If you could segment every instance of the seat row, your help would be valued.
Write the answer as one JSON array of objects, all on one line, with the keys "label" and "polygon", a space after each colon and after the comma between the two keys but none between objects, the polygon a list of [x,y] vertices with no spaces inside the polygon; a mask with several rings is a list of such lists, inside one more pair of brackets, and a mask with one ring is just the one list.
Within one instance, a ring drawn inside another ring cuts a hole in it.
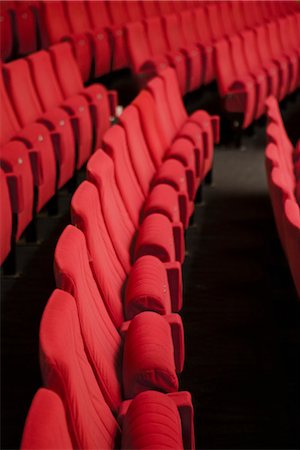
[{"label": "seat row", "polygon": [[[74,46],[75,51],[81,62],[84,78],[90,75],[92,56],[95,62],[94,75],[99,76],[113,69],[120,68],[127,64],[125,57],[122,30],[123,25],[131,21],[140,20],[144,17],[163,14],[168,11],[180,10],[192,6],[192,2],[133,1],[129,2],[115,1],[80,1],[72,2],[58,1],[54,2],[48,1],[11,1],[1,1],[1,21],[0,25],[1,39],[1,59],[5,61],[29,54],[56,43],[65,38],[69,38]],[[114,51],[114,61],[112,59]]]},{"label": "seat row", "polygon": [[1,194],[6,197],[4,215],[7,219],[7,232],[2,240],[0,264],[4,261],[12,244],[19,238],[35,216],[55,196],[58,189],[65,185],[86,162],[92,152],[101,145],[102,136],[108,128],[115,113],[117,98],[116,92],[108,90],[99,83],[84,87],[80,73],[69,43],[65,42],[53,46],[47,51],[43,50],[21,59],[2,65],[0,76],[1,114],[0,133]]},{"label": "seat row", "polygon": [[[181,58],[191,65],[190,69],[195,79],[187,88],[191,90],[195,82],[197,87],[203,82],[210,82],[214,77],[214,66],[211,51],[214,42],[222,37],[271,19],[291,12],[297,8],[297,1],[262,2],[228,1],[217,2],[193,1],[100,1],[80,1],[75,2],[57,1],[35,1],[1,2],[1,58],[5,60],[25,55],[63,40],[70,41],[84,81],[106,74],[113,70],[130,67],[135,71],[141,62],[141,52],[133,49],[131,36],[127,39],[123,30],[128,23],[138,22],[142,26],[143,20],[155,17],[174,16],[166,28],[158,33],[156,29],[145,30],[150,36],[144,37],[143,52],[147,46],[145,42],[150,38],[150,43],[144,58],[163,56],[185,47],[192,47]],[[196,51],[201,53],[202,64],[209,67],[199,67],[200,62],[197,60],[195,44],[199,44],[201,48]],[[192,17],[184,17],[182,25],[181,11],[193,11]],[[186,28],[184,20],[190,20],[191,27]],[[172,54],[171,63],[177,65]],[[140,41],[135,41],[136,46],[141,45]],[[158,35],[162,42],[158,45]],[[141,35],[141,30],[134,32]]]},{"label": "seat row", "polygon": [[[219,72],[215,70],[214,50],[224,38],[225,43],[232,36],[238,36],[243,30],[250,29],[258,25],[288,14],[296,9],[296,4],[285,3],[281,5],[277,2],[274,10],[272,3],[268,2],[269,14],[266,14],[264,8],[268,6],[261,2],[234,2],[222,1],[199,6],[193,9],[187,9],[176,13],[168,13],[161,17],[156,17],[128,24],[125,28],[125,36],[132,70],[141,86],[150,78],[169,65],[176,69],[182,94],[195,90],[204,84],[209,83],[219,76]],[[222,68],[222,57],[220,57],[220,65]]]},{"label": "seat row", "polygon": [[[195,448],[192,399],[189,393],[179,391],[178,375],[184,368],[184,330],[179,312],[183,304],[181,264],[184,259],[184,230],[193,211],[196,191],[212,168],[214,142],[218,141],[218,118],[209,116],[205,111],[198,111],[187,117],[181,98],[175,72],[170,67],[151,82],[123,112],[117,125],[112,126],[104,135],[102,148],[96,151],[87,163],[87,180],[81,183],[74,194],[71,203],[72,225],[66,226],[56,246],[54,262],[56,286],[43,314],[40,331],[41,367],[45,387],[37,393],[26,421],[21,448],[142,448],[152,445],[158,448]],[[161,121],[159,113],[167,117],[168,123]]]},{"label": "seat row", "polygon": [[279,102],[286,96],[294,92],[300,85],[300,11],[291,13],[255,27],[242,33],[220,41],[216,45],[216,65],[218,89],[223,101],[224,108],[242,128],[246,128],[255,120],[261,117],[265,112],[265,101],[271,95],[276,97]]},{"label": "seat row", "polygon": [[300,299],[300,273],[299,269],[300,253],[300,148],[299,141],[294,149],[288,137],[284,127],[277,101],[274,97],[270,97],[267,101],[267,115],[268,119],[267,132],[268,143],[265,154],[266,168],[269,190],[276,224],[279,236],[288,261],[299,299]]}]

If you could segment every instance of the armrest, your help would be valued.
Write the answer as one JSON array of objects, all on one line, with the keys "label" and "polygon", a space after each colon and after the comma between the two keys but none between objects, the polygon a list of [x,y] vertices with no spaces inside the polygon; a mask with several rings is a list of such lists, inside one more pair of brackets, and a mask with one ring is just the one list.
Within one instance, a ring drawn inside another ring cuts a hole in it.
[{"label": "armrest", "polygon": [[29,152],[30,161],[32,169],[34,181],[35,186],[40,186],[43,184],[44,180],[43,173],[43,169],[40,152],[34,149],[30,149]]},{"label": "armrest", "polygon": [[[175,261],[175,248],[179,246],[179,237],[174,237],[174,233],[173,226],[166,216],[159,214],[151,214],[145,218],[140,227],[138,233],[134,253],[134,258],[135,260],[144,255],[152,255],[158,257],[162,262]],[[178,236],[179,234],[178,227],[176,229]]]},{"label": "armrest", "polygon": [[171,330],[174,350],[174,354],[176,370],[177,373],[181,373],[183,369],[185,356],[184,332],[182,320],[179,314],[169,314],[164,316],[164,318],[169,325]]},{"label": "armrest", "polygon": [[6,174],[6,175],[9,191],[12,209],[12,212],[15,214],[21,213],[24,209],[24,202],[23,191],[21,186],[22,184],[22,180],[21,175],[17,175],[10,173]]},{"label": "armrest", "polygon": [[179,159],[177,154],[173,154],[173,152],[168,152],[167,156],[163,163],[160,167],[154,179],[151,184],[151,188],[157,184],[168,184],[178,191],[180,192],[187,193],[190,200],[194,199],[195,184],[195,180],[194,155],[185,155],[189,158],[185,160],[186,164]]},{"label": "armrest", "polygon": [[157,183],[149,193],[146,199],[143,209],[143,217],[150,214],[154,213],[158,213],[166,215],[171,222],[180,220],[186,228],[188,222],[187,215],[187,207],[188,201],[187,192],[177,192],[176,189],[168,184],[162,183]]},{"label": "armrest", "polygon": [[118,107],[118,92],[115,90],[109,90],[108,93],[108,98],[110,107],[110,111],[111,117],[115,118],[116,117],[118,116],[117,105]]},{"label": "armrest", "polygon": [[183,263],[185,255],[185,248],[184,233],[183,224],[180,222],[176,223],[173,223],[173,233],[175,249],[175,256],[176,260],[182,263]]},{"label": "armrest", "polygon": [[150,448],[183,450],[184,448],[180,414],[173,400],[163,393],[151,390],[151,391],[143,392],[133,399],[127,410],[127,414],[123,417],[122,438],[121,449],[141,449]]},{"label": "armrest", "polygon": [[182,428],[182,432],[184,447],[187,450],[194,450],[195,448],[194,420],[194,410],[192,402],[191,394],[186,391],[179,391],[181,392],[171,393],[167,394],[169,398],[172,398],[176,405],[178,409],[181,418]]},{"label": "armrest", "polygon": [[164,263],[165,268],[167,272],[169,287],[173,312],[177,312],[181,310],[182,306],[182,275],[181,264],[175,260],[174,262],[170,262]]},{"label": "armrest", "polygon": [[148,255],[140,258],[135,262],[130,272],[126,286],[125,297],[125,314],[128,321],[138,314],[143,311],[153,311],[159,314],[170,314],[172,310],[171,305],[170,293],[168,283],[168,278],[166,270],[163,263],[160,260],[153,256]]},{"label": "armrest", "polygon": [[[186,391],[181,391],[177,392],[164,394],[173,401],[177,408],[180,416],[181,421],[182,433],[183,444],[185,450],[195,450],[194,421],[194,410],[192,402],[192,398],[190,393]],[[124,419],[133,400],[126,400],[121,403],[118,413],[118,416],[117,420],[121,428],[123,427]]]},{"label": "armrest", "polygon": [[214,116],[211,116],[211,122],[213,131],[214,143],[219,143],[220,141],[220,117],[216,115],[212,115]]},{"label": "armrest", "polygon": [[168,322],[161,316],[153,312],[146,311],[139,314],[133,318],[128,329],[124,343],[123,360],[123,386],[125,399],[129,399],[134,397],[139,393],[148,390],[158,390],[162,392],[173,392],[178,390],[178,379],[176,374],[176,370],[171,328]]}]

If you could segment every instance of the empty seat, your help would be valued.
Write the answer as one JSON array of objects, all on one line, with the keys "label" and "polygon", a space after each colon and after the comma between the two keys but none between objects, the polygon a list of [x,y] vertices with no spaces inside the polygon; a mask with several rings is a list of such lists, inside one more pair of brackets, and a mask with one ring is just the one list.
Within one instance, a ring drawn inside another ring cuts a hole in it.
[{"label": "empty seat", "polygon": [[[40,2],[40,7],[41,29],[43,45],[46,48],[51,45],[67,39],[71,43],[81,75],[85,81],[89,79],[91,70],[93,56],[93,52],[90,40],[86,33],[80,33],[74,34],[71,29],[64,11],[64,2],[60,1],[53,2],[51,1]],[[71,2],[73,6],[75,2]]]},{"label": "empty seat", "polygon": [[[111,69],[112,54],[110,37],[106,29],[102,27],[102,22],[101,20],[95,28],[93,25],[95,21],[91,21],[88,12],[88,6],[86,2],[82,1],[78,1],[74,2],[63,2],[64,8],[71,31],[75,34],[85,34],[90,42],[91,47],[92,49],[93,63],[87,66],[86,72],[83,75],[83,81],[109,73]],[[90,3],[94,3],[96,7],[100,8],[100,6],[95,4],[100,2],[87,2]]]},{"label": "empty seat", "polygon": [[[103,141],[103,149],[112,159],[114,163],[116,181],[124,203],[130,217],[136,229],[141,224],[146,215],[153,213],[162,213],[172,222],[179,224],[180,219],[179,200],[175,191],[173,197],[171,192],[167,192],[157,186],[157,190],[151,193],[149,187],[145,195],[139,183],[131,161],[131,157],[126,138],[125,131],[120,126],[116,125],[109,130],[105,135]],[[150,210],[146,207],[151,204]],[[159,189],[159,194],[155,192]],[[165,199],[163,196],[165,192]],[[184,221],[186,224],[186,217]],[[136,151],[140,151],[138,148]]]},{"label": "empty seat", "polygon": [[[75,301],[70,294],[56,289],[52,295],[43,314],[40,331],[42,371],[46,385],[58,392],[64,404],[73,446],[77,448],[93,449],[98,448],[112,449],[120,446],[121,428],[113,414],[98,385],[87,357],[81,335]],[[164,394],[149,391],[137,396],[132,402],[124,402],[122,406],[121,419],[124,429],[124,449],[127,443],[138,442],[134,439],[139,439],[139,431],[146,426],[143,418],[147,419],[147,427],[153,421],[152,430],[155,426],[155,435],[149,434],[146,441],[162,448],[166,447],[166,442],[170,442],[165,434],[166,427],[172,430],[172,442],[181,447],[183,438],[183,445],[185,449],[194,448],[193,419],[193,407],[188,393],[169,394],[166,400]],[[140,425],[135,432],[130,426],[133,420]],[[178,421],[178,411],[181,419],[182,438],[180,434],[180,425]],[[145,417],[152,407],[156,412]],[[170,401],[175,403],[177,412]]]},{"label": "empty seat", "polygon": [[[77,95],[70,96],[65,99],[56,77],[49,52],[45,51],[41,51],[27,57],[33,81],[42,107],[45,112],[55,108],[59,107],[66,111],[70,117],[73,126],[76,131],[77,144],[76,167],[79,168],[85,163],[91,154],[93,143],[93,130],[92,115],[89,108],[89,103],[83,96]],[[66,60],[64,64],[69,64]]]},{"label": "empty seat", "polygon": [[150,310],[163,314],[168,314],[172,312],[177,312],[181,309],[182,301],[182,291],[181,268],[179,262],[169,263],[163,263],[158,259],[152,256],[144,256],[138,259],[133,266],[129,267],[129,271],[125,271],[114,248],[105,223],[97,189],[91,182],[84,181],[77,189],[72,199],[71,207],[72,221],[85,235],[90,258],[90,262],[96,282],[101,293],[108,312],[115,326],[119,328],[124,321],[131,319],[141,311]]},{"label": "empty seat", "polygon": [[21,445],[21,449],[42,450],[58,450],[73,449],[73,446],[69,432],[68,427],[65,409],[61,399],[55,392],[44,388],[40,388],[35,395],[32,401],[26,420],[24,427]]},{"label": "empty seat", "polygon": [[13,53],[14,45],[14,36],[12,11],[11,9],[13,6],[13,2],[0,2],[0,15],[1,19],[0,32],[0,56],[1,60],[5,61],[11,58]]},{"label": "empty seat", "polygon": [[114,246],[123,265],[126,271],[130,267],[132,262],[142,255],[149,254],[156,256],[164,262],[172,261],[176,260],[182,262],[184,258],[184,242],[182,238],[182,224],[172,224],[166,216],[156,213],[146,216],[140,226],[136,228],[127,211],[118,188],[115,180],[114,167],[112,159],[102,151],[97,151],[90,159],[87,166],[88,179],[92,181],[97,187],[99,192],[104,218]]},{"label": "empty seat", "polygon": [[105,87],[99,83],[90,85],[88,88],[84,86],[70,47],[69,43],[60,43],[62,44],[52,46],[49,50],[57,77],[64,97],[66,99],[75,95],[79,94],[85,97],[89,104],[92,114],[93,121],[95,129],[95,149],[100,146],[103,134],[110,127],[110,116],[114,117],[117,104],[117,95],[115,91],[107,91]]},{"label": "empty seat", "polygon": [[[167,180],[174,183],[177,190],[182,186],[187,185],[190,201],[193,202],[196,191],[196,185],[199,179],[199,174],[196,173],[198,169],[200,173],[200,167],[198,168],[197,163],[198,159],[193,144],[184,139],[180,139],[176,140],[176,145],[169,141],[167,134],[173,130],[172,124],[170,129],[165,131],[162,128],[163,123],[159,123],[159,117],[156,111],[156,107],[154,99],[150,92],[142,91],[133,102],[138,110],[144,136],[153,162],[158,171],[163,162],[171,159],[177,160],[181,165],[176,164],[176,172],[174,167],[165,174]],[[168,115],[164,117],[168,120]]]},{"label": "empty seat", "polygon": [[88,358],[94,370],[97,381],[107,403],[114,412],[118,411],[122,398],[132,398],[140,392],[150,389],[157,389],[163,392],[173,392],[178,390],[178,380],[176,374],[182,371],[184,359],[182,322],[178,315],[162,316],[153,312],[146,311],[136,315],[131,321],[124,324],[118,330],[112,322],[92,274],[89,264],[85,238],[82,232],[69,224],[60,237],[55,250],[55,274],[57,287],[73,294],[76,303],[82,338],[84,342]]},{"label": "empty seat", "polygon": [[156,170],[155,165],[151,157],[150,151],[145,140],[143,133],[138,110],[135,106],[131,105],[124,110],[120,118],[120,124],[124,127],[126,134],[128,150],[133,167],[138,181],[146,201],[144,205],[144,212],[160,212],[166,215],[172,221],[180,220],[187,227],[190,210],[188,185],[184,176],[184,184],[179,181],[184,173],[181,163],[174,160],[167,160]]},{"label": "empty seat", "polygon": [[191,91],[195,90],[201,86],[203,79],[203,64],[201,52],[195,44],[187,41],[184,34],[180,18],[175,14],[170,14],[162,18],[166,38],[168,45],[170,51],[180,51],[185,60],[187,69],[187,90]]},{"label": "empty seat", "polygon": [[204,56],[204,83],[207,84],[211,82],[215,77],[215,64],[214,59],[213,38],[212,33],[209,26],[205,26],[204,24],[207,24],[207,20],[205,12],[205,8],[199,7],[194,10],[195,18],[195,22],[196,30],[198,38],[197,41],[202,47],[202,52]]}]

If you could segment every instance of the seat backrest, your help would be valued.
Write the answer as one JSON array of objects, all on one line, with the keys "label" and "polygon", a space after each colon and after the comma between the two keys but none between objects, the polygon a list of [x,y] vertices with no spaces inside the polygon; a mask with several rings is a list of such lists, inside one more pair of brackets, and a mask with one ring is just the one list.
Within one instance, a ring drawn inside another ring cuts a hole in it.
[{"label": "seat backrest", "polygon": [[129,105],[123,112],[119,119],[120,123],[125,131],[128,149],[133,167],[140,186],[142,190],[144,197],[148,196],[151,182],[156,172],[155,167],[152,160],[143,134],[138,109],[134,105]]},{"label": "seat backrest", "polygon": [[89,0],[85,2],[85,3],[88,13],[90,22],[93,28],[93,29],[97,29],[105,27],[110,27],[111,25],[111,20],[106,5],[106,1],[104,0],[95,1],[93,0]]},{"label": "seat backrest", "polygon": [[40,388],[35,395],[32,401],[26,420],[23,432],[21,447],[22,450],[28,449],[35,450],[56,450],[73,449],[71,438],[69,433],[65,410],[61,398],[53,391],[44,388]]},{"label": "seat backrest", "polygon": [[179,18],[181,22],[182,30],[184,37],[186,43],[191,45],[197,42],[198,40],[197,31],[195,22],[194,18],[194,14],[195,13],[190,10],[185,10],[180,13]]},{"label": "seat backrest", "polygon": [[140,216],[145,199],[145,197],[139,184],[131,162],[125,132],[123,128],[118,125],[115,125],[106,132],[103,138],[103,150],[113,159],[116,182],[125,206],[132,221],[135,227],[138,228],[140,221]]},{"label": "seat backrest", "polygon": [[168,146],[168,142],[163,133],[161,133],[160,126],[156,112],[156,107],[154,99],[150,92],[144,90],[134,99],[133,104],[137,107],[142,127],[143,132],[147,145],[149,149],[152,160],[156,168],[157,169],[161,164]]},{"label": "seat backrest", "polygon": [[261,60],[263,64],[266,64],[272,57],[272,53],[270,45],[269,35],[267,29],[265,25],[261,25],[259,26],[254,28],[254,30],[256,37],[258,52]]},{"label": "seat backrest", "polygon": [[188,117],[181,95],[176,74],[173,68],[170,67],[162,71],[159,76],[164,80],[164,86],[170,108],[170,111],[177,130],[180,130],[183,125]]},{"label": "seat backrest", "polygon": [[123,25],[130,21],[130,20],[126,7],[125,2],[121,0],[107,0],[106,3],[111,19],[113,25]]},{"label": "seat backrest", "polygon": [[34,183],[28,150],[23,142],[12,141],[0,148],[0,164],[2,169],[10,176],[12,175],[11,180],[9,180],[9,186],[12,210],[17,216],[16,238],[18,239],[31,221],[33,216],[34,198]]},{"label": "seat backrest", "polygon": [[159,17],[156,17],[145,20],[145,24],[146,31],[148,38],[149,45],[151,52],[152,56],[162,55],[168,52],[168,47],[164,33],[162,23],[162,19]]},{"label": "seat backrest", "polygon": [[153,17],[160,15],[160,11],[159,6],[157,1],[153,0],[141,0],[141,4],[144,14],[144,18]]},{"label": "seat backrest", "polygon": [[138,21],[143,19],[144,15],[142,8],[141,2],[138,0],[133,0],[129,2],[125,2],[128,17],[131,22]]},{"label": "seat backrest", "polygon": [[82,231],[85,236],[90,259],[90,263],[94,277],[108,312],[115,326],[119,329],[124,321],[123,306],[122,300],[123,296],[124,285],[127,275],[122,266],[115,251],[105,224],[101,207],[98,191],[95,185],[88,181],[84,181],[77,189],[72,197],[71,208],[72,223]]},{"label": "seat backrest", "polygon": [[235,76],[232,57],[232,53],[229,45],[229,41],[227,39],[223,39],[215,44],[215,65],[217,77],[216,76],[219,91],[221,96],[223,96],[226,94],[227,90],[235,78]]},{"label": "seat backrest", "polygon": [[41,104],[44,111],[51,109],[60,105],[63,101],[63,95],[60,86],[56,77],[49,52],[43,50],[28,56],[27,59],[28,60],[32,78]]},{"label": "seat backrest", "polygon": [[225,32],[222,21],[220,8],[218,2],[217,2],[213,4],[207,4],[209,5],[205,7],[209,26],[210,28],[213,39],[216,41],[224,37],[225,36]]},{"label": "seat backrest", "polygon": [[70,28],[72,32],[76,34],[79,33],[83,33],[88,31],[92,28],[90,23],[89,18],[87,11],[85,7],[85,2],[81,0],[77,0],[76,2],[63,2],[64,9],[67,20]]},{"label": "seat backrest", "polygon": [[1,244],[0,249],[0,265],[4,262],[10,251],[11,246],[12,228],[12,211],[10,199],[10,195],[6,176],[4,171],[0,167],[0,190],[1,194],[0,211],[0,219],[1,223],[0,232],[0,240]]},{"label": "seat backrest", "polygon": [[270,22],[266,24],[266,26],[269,36],[270,47],[272,54],[273,57],[275,58],[282,55],[282,46],[279,35],[279,28],[277,22]]},{"label": "seat backrest", "polygon": [[172,142],[178,131],[171,115],[170,107],[167,98],[163,80],[159,77],[157,77],[148,82],[147,88],[153,97],[155,102],[156,108],[156,113],[158,121],[161,126],[161,131],[164,135],[169,146]]},{"label": "seat backrest", "polygon": [[69,293],[56,289],[51,296],[44,311],[40,327],[40,353],[41,367],[45,386],[55,391],[61,398],[65,407],[73,448],[96,449],[94,448],[114,449],[115,439],[119,431],[117,423],[99,388],[92,368],[87,357],[81,333],[79,318],[75,300]]},{"label": "seat backrest", "polygon": [[248,30],[241,33],[241,35],[243,43],[244,53],[247,64],[247,66],[251,72],[255,73],[255,71],[258,71],[261,67],[260,57],[259,57],[256,38],[255,33],[253,30]]},{"label": "seat backrest", "polygon": [[112,159],[102,150],[97,150],[89,160],[87,166],[87,175],[89,180],[97,186],[102,210],[105,223],[113,244],[115,250],[126,273],[129,273],[131,267],[134,241],[136,230],[132,222],[126,209],[117,186],[115,179],[114,165]]},{"label": "seat backrest", "polygon": [[1,66],[0,79],[0,106],[1,110],[0,131],[0,145],[6,144],[5,143],[14,136],[21,127],[19,123],[10,101],[4,82],[2,70]]},{"label": "seat backrest", "polygon": [[81,75],[72,50],[71,46],[68,42],[64,42],[50,47],[49,51],[55,71],[60,86],[63,94],[64,98],[67,98],[77,94],[83,89],[83,84]]},{"label": "seat backrest", "polygon": [[175,14],[170,14],[163,17],[162,20],[163,25],[168,46],[170,50],[178,50],[185,46],[185,39],[184,35],[182,31],[181,23],[178,16]]},{"label": "seat backrest", "polygon": [[234,69],[235,76],[239,78],[249,74],[249,69],[245,56],[242,39],[239,35],[233,35],[229,40],[232,56],[233,65]]},{"label": "seat backrest", "polygon": [[70,35],[71,31],[66,17],[64,12],[63,3],[62,1],[51,1],[47,0],[40,3],[41,30],[44,47],[48,47],[49,45],[54,44],[58,42],[63,38]]},{"label": "seat backrest", "polygon": [[243,13],[243,2],[239,1],[235,1],[237,2],[230,2],[231,10],[231,15],[232,21],[234,25],[234,29],[238,32],[244,29],[246,25],[245,17]]},{"label": "seat backrest", "polygon": [[231,6],[233,2],[225,1],[223,1],[219,3],[219,9],[223,26],[223,29],[226,36],[230,36],[230,35],[235,33],[235,24],[233,20]]},{"label": "seat backrest", "polygon": [[212,33],[209,26],[208,26],[205,8],[199,7],[194,10],[195,18],[196,29],[198,37],[198,41],[204,45],[211,45],[213,37]]},{"label": "seat backrest", "polygon": [[56,246],[54,263],[56,283],[57,287],[69,292],[75,299],[77,307],[81,332],[89,360],[94,369],[96,378],[107,403],[115,412],[121,403],[121,387],[120,383],[121,377],[121,338],[108,313],[91,271],[85,237],[81,231],[70,224],[65,229],[61,235]]},{"label": "seat backrest", "polygon": [[34,52],[38,49],[38,38],[37,40],[38,33],[36,15],[35,11],[30,2],[20,1],[15,3],[17,6],[15,10],[15,30],[17,38],[18,46],[18,54],[19,56],[28,54]]},{"label": "seat backrest", "polygon": [[125,28],[125,37],[129,56],[131,65],[133,69],[134,73],[138,73],[145,61],[151,58],[151,53],[147,35],[142,21],[138,22],[129,23]]},{"label": "seat backrest", "polygon": [[0,34],[0,59],[4,61],[8,60],[12,55],[14,42],[13,27],[13,20],[11,11],[6,10],[2,5],[5,2],[1,2],[0,5],[1,9],[0,10],[1,21]]},{"label": "seat backrest", "polygon": [[174,6],[174,2],[171,0],[172,1],[165,0],[167,1],[162,1],[158,2],[158,4],[160,12],[161,15],[165,15],[173,13],[175,10]]},{"label": "seat backrest", "polygon": [[18,119],[21,125],[24,126],[34,121],[42,115],[42,107],[39,101],[31,76],[28,63],[24,58],[5,64],[4,74],[4,78],[8,94],[11,100]]}]

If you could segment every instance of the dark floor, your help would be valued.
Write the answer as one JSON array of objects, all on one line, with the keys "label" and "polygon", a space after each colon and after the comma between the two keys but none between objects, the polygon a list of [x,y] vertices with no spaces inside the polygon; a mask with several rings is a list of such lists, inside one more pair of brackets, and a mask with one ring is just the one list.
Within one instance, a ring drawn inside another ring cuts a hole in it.
[{"label": "dark floor", "polygon": [[[221,145],[216,149],[214,179],[214,186],[205,188],[205,204],[196,207],[196,224],[187,231],[187,255],[184,267],[184,307],[182,313],[186,339],[186,363],[181,379],[181,388],[191,391],[195,408],[195,423],[197,447],[211,449],[243,449],[247,448],[266,449],[295,449],[300,447],[299,431],[300,415],[299,388],[300,384],[299,353],[300,348],[299,307],[288,268],[277,237],[267,190],[264,168],[264,127],[257,125],[254,136],[244,138],[242,151],[227,145]],[[39,218],[41,245],[20,244],[18,248],[21,274],[17,279],[3,277],[1,286],[2,362],[2,443],[1,448],[18,448],[24,420],[32,398],[40,383],[38,360],[38,328],[41,314],[54,285],[52,266],[55,243],[60,233],[69,220],[67,210],[71,195],[65,190],[59,194],[61,216],[49,218],[45,215]],[[288,131],[293,132],[293,140],[297,137],[300,108],[299,96],[296,102],[288,102],[284,113]]]}]

